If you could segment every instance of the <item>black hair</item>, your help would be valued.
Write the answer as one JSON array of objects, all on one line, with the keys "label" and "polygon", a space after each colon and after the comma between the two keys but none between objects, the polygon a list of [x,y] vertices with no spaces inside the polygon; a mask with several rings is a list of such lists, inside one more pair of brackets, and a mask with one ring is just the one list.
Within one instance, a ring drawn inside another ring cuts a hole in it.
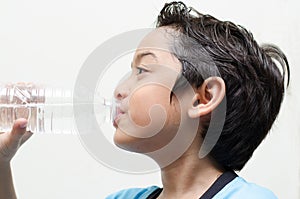
[{"label": "black hair", "polygon": [[[225,83],[226,89],[226,116],[224,126],[220,136],[216,144],[210,152],[210,156],[216,160],[223,168],[234,170],[241,170],[251,157],[254,151],[259,145],[268,133],[278,114],[285,91],[284,85],[287,72],[287,86],[289,83],[290,76],[289,65],[287,59],[283,52],[276,45],[267,44],[259,46],[254,39],[252,34],[243,27],[235,24],[229,21],[221,21],[209,15],[204,15],[180,2],[172,2],[165,4],[157,19],[157,27],[170,27],[177,30],[193,40],[200,49],[204,48],[209,58],[205,62],[208,60],[216,66]],[[199,73],[195,73],[195,68],[204,68],[202,64],[193,63],[193,56],[198,56],[193,53],[183,58],[180,53],[176,53],[176,48],[174,55],[181,61],[183,67],[182,74],[193,86],[197,87],[201,86],[205,78]],[[196,52],[195,46],[185,45],[186,51],[189,47],[191,51]],[[278,66],[279,63],[282,68],[282,74]],[[202,135],[205,136],[205,129]],[[199,53],[203,55],[203,50]]]}]

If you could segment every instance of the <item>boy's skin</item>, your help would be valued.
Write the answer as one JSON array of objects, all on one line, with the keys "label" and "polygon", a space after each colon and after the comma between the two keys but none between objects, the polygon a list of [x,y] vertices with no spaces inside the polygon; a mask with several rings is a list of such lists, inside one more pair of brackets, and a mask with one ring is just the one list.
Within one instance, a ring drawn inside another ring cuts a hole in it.
[{"label": "boy's skin", "polygon": [[[121,114],[116,118],[115,125],[116,129],[114,140],[116,145],[127,150],[142,153],[146,153],[150,151],[157,150],[168,143],[176,134],[181,121],[181,114],[185,114],[188,120],[196,120],[212,112],[220,103],[224,97],[225,93],[225,85],[223,80],[218,77],[211,77],[206,79],[200,88],[194,90],[194,96],[188,96],[189,102],[185,112],[179,111],[180,107],[179,102],[176,96],[172,96],[171,103],[170,98],[171,90],[157,84],[143,86],[143,81],[160,75],[160,68],[154,69],[151,65],[165,66],[179,74],[181,70],[181,66],[179,60],[170,53],[158,49],[167,49],[167,44],[166,29],[169,32],[175,31],[169,27],[157,28],[142,41],[135,54],[132,64],[132,75],[115,89],[115,97],[121,101]],[[192,143],[182,156],[169,165],[161,168],[161,176],[164,189],[158,198],[197,198],[203,194],[224,171],[221,167],[208,156],[199,160],[198,156],[202,141],[201,131],[199,129]],[[19,119],[15,123],[11,132],[0,134],[0,198],[11,199],[16,198],[11,174],[10,161],[20,146],[31,136],[31,132],[25,132],[25,126],[27,121],[23,119]],[[164,108],[167,114],[166,120],[163,127],[155,136],[145,139],[139,138],[138,132],[126,132],[126,125],[132,125],[129,120],[140,126],[147,126],[151,121],[149,117],[149,109],[154,105],[159,105]],[[138,59],[140,54],[145,52],[145,48],[156,56],[148,55]],[[174,84],[177,76],[171,76],[169,82]],[[160,158],[152,157],[160,166]]]},{"label": "boy's skin", "polygon": [[17,198],[15,192],[13,184],[10,161],[13,157],[21,145],[28,140],[32,133],[26,131],[27,120],[21,118],[15,121],[11,132],[4,133],[0,134],[0,172],[1,176],[0,181],[0,198],[3,199],[13,199]]},{"label": "boy's skin", "polygon": [[[224,97],[225,93],[225,85],[223,80],[218,77],[213,77],[207,78],[201,87],[194,90],[194,96],[188,96],[189,100],[187,109],[180,113],[180,107],[178,99],[173,95],[170,103],[170,98],[171,90],[156,84],[141,86],[138,90],[134,89],[154,77],[160,76],[164,67],[168,67],[179,74],[181,70],[181,65],[178,59],[169,52],[163,51],[160,49],[167,49],[167,45],[169,41],[168,33],[175,32],[169,27],[163,27],[155,30],[143,39],[138,48],[134,56],[132,64],[132,73],[129,78],[116,88],[115,97],[126,105],[120,108],[131,112],[125,111],[118,117],[117,124],[121,122],[124,127],[127,120],[132,119],[134,123],[140,126],[147,126],[151,121],[148,114],[150,109],[153,105],[160,105],[166,110],[167,116],[164,127],[154,136],[148,139],[137,138],[140,136],[129,136],[124,130],[116,125],[116,130],[114,138],[115,144],[130,151],[144,153],[149,151],[158,150],[157,146],[161,147],[165,145],[169,142],[169,138],[175,136],[181,123],[180,119],[181,114],[187,115],[187,120],[195,120],[208,114],[214,110]],[[198,156],[202,141],[201,131],[198,131],[196,136],[190,147],[184,153],[181,157],[169,165],[161,169],[161,174],[163,186],[163,190],[158,198],[199,198],[213,183],[224,171],[212,160],[208,156],[199,160]],[[177,76],[171,76],[169,82],[175,82]],[[160,165],[160,158],[151,157]],[[140,58],[141,54],[150,54]],[[193,105],[196,101],[200,102],[194,107]],[[156,68],[152,65],[157,65],[162,66]]]}]

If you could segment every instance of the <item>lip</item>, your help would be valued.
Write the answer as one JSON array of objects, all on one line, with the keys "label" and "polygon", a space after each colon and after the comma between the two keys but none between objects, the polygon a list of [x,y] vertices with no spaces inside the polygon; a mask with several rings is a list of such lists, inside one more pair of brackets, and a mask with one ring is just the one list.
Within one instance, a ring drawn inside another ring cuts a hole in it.
[{"label": "lip", "polygon": [[118,127],[118,123],[119,121],[121,116],[125,114],[125,113],[121,108],[117,108],[116,111],[116,113],[113,120],[113,125],[116,129]]}]

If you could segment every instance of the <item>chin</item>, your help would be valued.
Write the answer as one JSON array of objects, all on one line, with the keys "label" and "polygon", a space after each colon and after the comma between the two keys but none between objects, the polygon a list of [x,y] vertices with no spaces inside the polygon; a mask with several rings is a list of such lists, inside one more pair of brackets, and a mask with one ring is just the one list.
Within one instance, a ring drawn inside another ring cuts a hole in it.
[{"label": "chin", "polygon": [[118,128],[117,128],[114,135],[113,140],[115,144],[115,145],[122,149],[129,151],[132,151],[130,145],[131,147],[137,138],[135,138],[126,134],[123,132]]},{"label": "chin", "polygon": [[[163,136],[163,134],[158,134],[152,137],[148,138],[138,138],[127,134],[119,128],[116,128],[115,134],[114,135],[113,140],[116,146],[124,150],[131,152],[139,153],[143,154],[148,153],[159,150],[160,149],[165,146],[172,140],[174,136]],[[167,133],[167,135],[172,135],[171,133]],[[163,143],[162,140],[166,140]]]},{"label": "chin", "polygon": [[122,130],[117,129],[114,135],[113,142],[114,140],[115,145],[121,149],[131,152],[140,153],[146,153],[147,151],[146,147],[143,145],[141,139],[130,136],[121,131]]}]

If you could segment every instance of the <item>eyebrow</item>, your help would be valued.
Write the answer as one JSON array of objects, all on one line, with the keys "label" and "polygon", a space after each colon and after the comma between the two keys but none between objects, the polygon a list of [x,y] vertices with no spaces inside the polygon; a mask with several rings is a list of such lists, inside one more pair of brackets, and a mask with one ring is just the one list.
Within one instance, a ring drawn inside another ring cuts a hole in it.
[{"label": "eyebrow", "polygon": [[[150,51],[145,51],[141,53],[136,56],[136,62],[140,62],[140,60],[146,56],[151,56],[157,63],[157,56],[155,55],[156,54]],[[133,61],[131,64],[131,69],[133,66]]]}]

